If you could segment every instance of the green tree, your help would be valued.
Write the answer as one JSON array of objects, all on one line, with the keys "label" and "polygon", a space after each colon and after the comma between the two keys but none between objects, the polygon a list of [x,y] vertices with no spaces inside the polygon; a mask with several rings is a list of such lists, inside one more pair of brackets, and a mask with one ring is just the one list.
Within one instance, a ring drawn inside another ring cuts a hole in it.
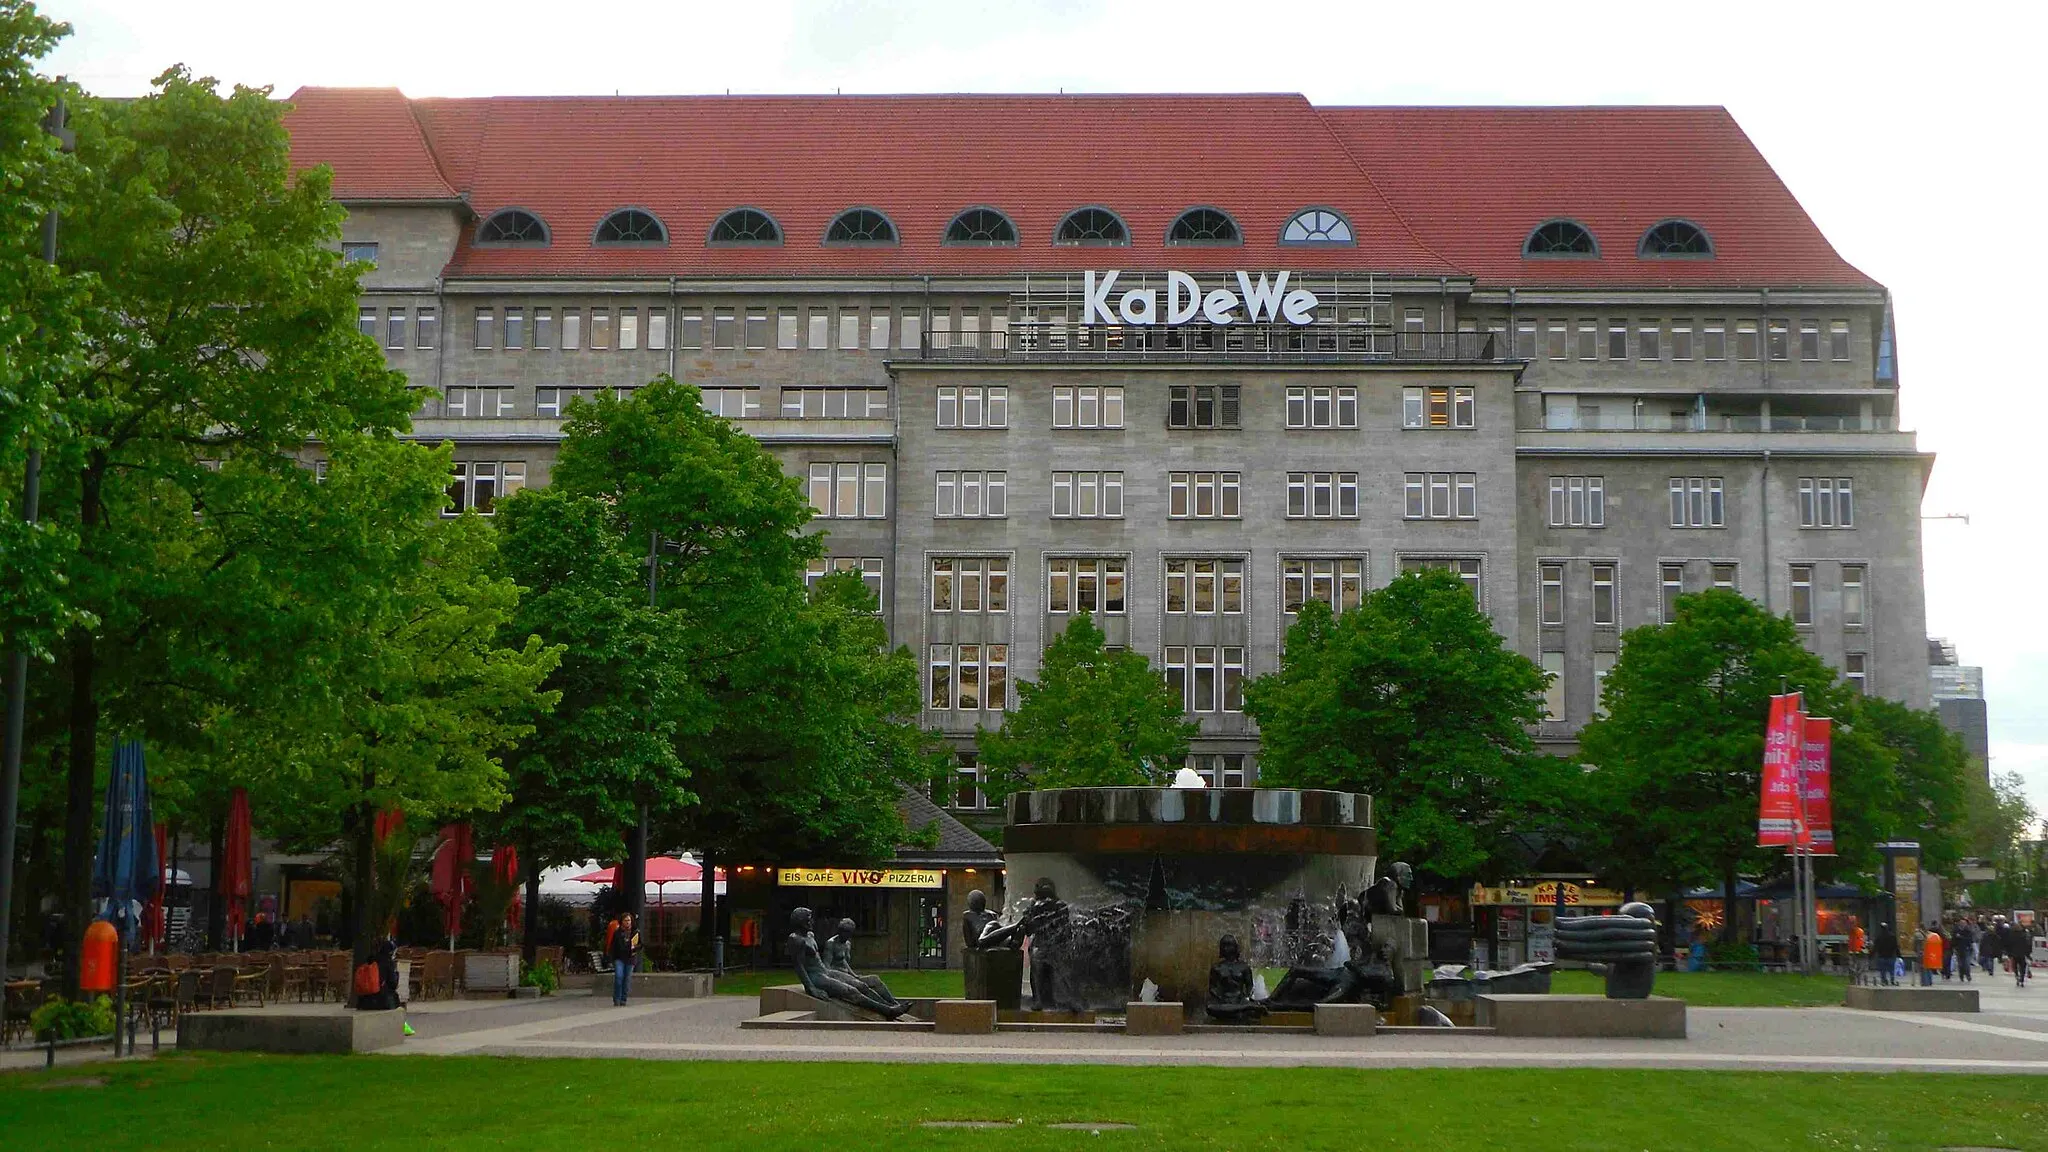
[{"label": "green tree", "polygon": [[[1845,721],[1853,739],[1870,742],[1868,751],[1855,742],[1848,749],[1857,758],[1846,766],[1852,784],[1864,776],[1884,782],[1876,789],[1866,828],[1850,824],[1846,837],[1839,829],[1837,871],[1874,872],[1879,862],[1873,845],[1886,840],[1911,839],[1920,842],[1923,869],[1951,876],[1969,849],[1968,780],[1976,774],[1960,737],[1944,726],[1935,710],[1915,710],[1890,699],[1853,696]],[[1852,803],[1848,815],[1852,822],[1860,815]],[[1844,753],[1837,752],[1836,763],[1844,762]]]},{"label": "green tree", "polygon": [[[162,747],[201,744],[222,710],[303,679],[293,644],[334,623],[292,591],[342,579],[348,546],[269,519],[274,510],[305,506],[314,483],[296,459],[310,438],[326,443],[404,427],[413,403],[374,345],[354,331],[355,274],[334,252],[342,210],[330,200],[324,169],[291,175],[282,105],[258,88],[220,95],[214,82],[173,69],[146,98],[112,101],[80,99],[74,118],[78,163],[63,205],[62,267],[92,285],[89,305],[78,312],[82,356],[57,385],[63,437],[46,446],[44,509],[56,530],[76,539],[61,575],[80,617],[62,639],[56,677],[39,677],[34,736],[66,745],[64,900],[75,940],[85,911],[103,718]],[[271,692],[289,708],[299,697]]]},{"label": "green tree", "polygon": [[1338,789],[1372,794],[1382,857],[1407,860],[1439,883],[1506,869],[1509,832],[1553,831],[1578,774],[1552,758],[1537,753],[1530,732],[1541,717],[1545,675],[1530,661],[1507,648],[1462,582],[1443,572],[1405,574],[1338,617],[1321,603],[1307,603],[1289,632],[1280,669],[1253,682],[1246,692],[1246,711],[1258,721],[1262,736],[1261,782],[1282,786]]},{"label": "green tree", "polygon": [[1185,718],[1183,702],[1142,655],[1127,649],[1106,650],[1104,634],[1086,611],[1078,613],[1045,651],[1038,680],[1018,682],[1019,707],[999,729],[981,729],[976,736],[980,760],[990,771],[992,790],[999,795],[1016,789],[1164,784],[1181,768],[1198,726]]}]

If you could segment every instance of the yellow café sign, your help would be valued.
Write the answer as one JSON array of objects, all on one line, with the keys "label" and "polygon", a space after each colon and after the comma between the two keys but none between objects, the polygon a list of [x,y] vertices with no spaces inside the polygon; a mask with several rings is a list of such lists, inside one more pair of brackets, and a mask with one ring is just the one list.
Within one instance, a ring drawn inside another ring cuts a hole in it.
[{"label": "yellow caf\u00e9 sign", "polygon": [[793,868],[784,868],[779,872],[778,885],[788,887],[941,888],[944,874],[937,870],[905,869]]}]

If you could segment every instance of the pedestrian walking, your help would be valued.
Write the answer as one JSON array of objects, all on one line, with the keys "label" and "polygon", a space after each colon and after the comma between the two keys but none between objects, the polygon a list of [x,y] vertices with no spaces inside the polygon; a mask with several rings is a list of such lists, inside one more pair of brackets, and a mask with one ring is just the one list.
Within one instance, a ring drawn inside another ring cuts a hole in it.
[{"label": "pedestrian walking", "polygon": [[1896,984],[1896,967],[1900,958],[1898,937],[1890,924],[1880,924],[1874,945],[1877,972],[1881,986],[1892,986]]},{"label": "pedestrian walking", "polygon": [[2007,928],[2007,954],[2014,973],[2016,987],[2024,987],[2028,978],[2031,959],[2031,934],[2028,928],[2015,922],[2009,922]]},{"label": "pedestrian walking", "polygon": [[2002,917],[1995,917],[1989,924],[1981,924],[1979,957],[1986,976],[1995,976],[1997,961],[2002,951]]},{"label": "pedestrian walking", "polygon": [[1978,942],[1976,927],[1971,919],[1965,918],[1957,923],[1951,949],[1954,954],[1954,966],[1962,982],[1972,982],[1972,969],[1975,949]]},{"label": "pedestrian walking", "polygon": [[1866,934],[1861,924],[1858,922],[1853,925],[1848,941],[1848,960],[1852,975],[1852,982],[1858,984],[1865,983],[1868,966],[1868,958],[1866,954],[1867,940]]},{"label": "pedestrian walking", "polygon": [[1943,970],[1945,959],[1944,939],[1937,928],[1926,931],[1922,942],[1920,956],[1920,982],[1922,986],[1932,986],[1935,974]]},{"label": "pedestrian walking", "polygon": [[614,1006],[622,1006],[628,1003],[631,975],[642,943],[632,913],[621,914],[616,931],[612,932],[608,948],[608,957],[612,963],[614,975]]}]

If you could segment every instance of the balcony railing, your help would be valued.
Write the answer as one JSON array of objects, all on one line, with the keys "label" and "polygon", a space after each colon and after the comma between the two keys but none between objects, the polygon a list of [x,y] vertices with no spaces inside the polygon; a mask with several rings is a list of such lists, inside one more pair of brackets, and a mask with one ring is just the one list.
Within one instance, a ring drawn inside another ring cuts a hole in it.
[{"label": "balcony railing", "polygon": [[1668,414],[1653,412],[1635,412],[1623,410],[1591,416],[1575,413],[1548,413],[1542,426],[1525,428],[1521,431],[1554,431],[1593,432],[1616,431],[1699,433],[1804,433],[1879,433],[1900,431],[1896,416],[1821,415],[1760,417],[1755,415],[1713,414],[1676,418]]},{"label": "balcony railing", "polygon": [[1041,321],[1011,324],[1004,330],[923,333],[919,355],[925,360],[963,362],[1078,362],[1127,361],[1170,363],[1228,362],[1335,363],[1496,363],[1510,360],[1505,340],[1495,333],[1404,331],[1363,324],[1258,324],[1156,326],[1080,325]]}]

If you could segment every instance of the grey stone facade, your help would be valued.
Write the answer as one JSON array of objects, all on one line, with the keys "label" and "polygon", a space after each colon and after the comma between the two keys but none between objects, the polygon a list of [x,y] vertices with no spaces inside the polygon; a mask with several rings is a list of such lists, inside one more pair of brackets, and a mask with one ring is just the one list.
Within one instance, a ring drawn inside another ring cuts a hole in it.
[{"label": "grey stone facade", "polygon": [[[1499,357],[1228,355],[1165,357],[1108,348],[1089,358],[1031,357],[1016,336],[1032,290],[1026,278],[763,282],[443,280],[463,220],[453,206],[352,206],[345,238],[380,246],[362,297],[391,360],[422,391],[416,437],[453,443],[458,463],[520,466],[525,485],[546,483],[568,389],[633,388],[666,371],[706,389],[736,389],[734,416],[808,484],[814,466],[854,465],[863,485],[853,514],[818,519],[833,558],[882,561],[882,604],[894,638],[928,662],[937,644],[978,659],[977,691],[1001,668],[1007,705],[1068,613],[1048,603],[1052,560],[1121,560],[1123,611],[1096,614],[1112,638],[1162,665],[1167,651],[1236,653],[1247,679],[1275,669],[1286,624],[1284,576],[1289,559],[1357,562],[1366,588],[1386,584],[1412,559],[1478,560],[1481,602],[1503,637],[1562,673],[1561,711],[1541,735],[1562,751],[1594,711],[1597,672],[1626,630],[1659,619],[1669,565],[1688,592],[1722,577],[1779,613],[1801,598],[1811,648],[1841,669],[1857,661],[1867,691],[1928,705],[1918,499],[1931,461],[1896,424],[1897,388],[1877,363],[1885,307],[1882,293],[1580,292],[1516,297],[1461,281],[1377,285],[1392,342],[1413,309],[1433,332],[1497,333]],[[1239,564],[1238,610],[1168,612],[1169,562]],[[1121,517],[1054,516],[1053,473],[1121,473]],[[1237,473],[1237,516],[1175,518],[1169,510],[1172,473]],[[1472,518],[1406,518],[1408,473],[1469,475],[1476,501]],[[1356,516],[1289,517],[1288,473],[1356,475]],[[1001,517],[938,515],[938,473],[1004,474]],[[1230,385],[1240,390],[1236,428],[1169,427],[1172,389]],[[1121,428],[1054,428],[1055,389],[1122,388]],[[1287,390],[1355,389],[1356,427],[1288,428]],[[1472,427],[1403,427],[1407,389],[1471,388]],[[940,390],[1006,388],[1005,427],[939,427]],[[934,611],[933,560],[981,561],[980,609]],[[1800,482],[1851,480],[1851,526],[1802,526]],[[1222,707],[1202,713],[1197,753],[1256,755],[1256,728]],[[1672,526],[1672,478],[1718,479],[1721,506],[1712,526]],[[1551,524],[1551,478],[1599,481],[1600,525]],[[924,718],[969,748],[974,727],[1001,723],[999,707],[930,709]],[[1595,621],[1594,567],[1612,574],[1612,617]],[[1544,566],[1557,565],[1563,592],[1553,622],[1544,621]],[[980,356],[924,355],[941,336],[986,345]],[[1007,603],[990,611],[990,562],[1000,562]],[[433,348],[415,338],[421,308],[439,319]],[[591,347],[597,314],[610,317],[609,348]],[[518,309],[521,347],[506,348],[507,312]],[[406,338],[392,339],[388,310],[406,310]],[[579,348],[563,348],[567,315],[579,316]],[[541,309],[550,317],[549,348],[534,346]],[[620,349],[624,316],[634,317],[636,349]],[[867,465],[886,467],[885,488],[868,487]],[[478,348],[478,310],[492,318]]]}]

